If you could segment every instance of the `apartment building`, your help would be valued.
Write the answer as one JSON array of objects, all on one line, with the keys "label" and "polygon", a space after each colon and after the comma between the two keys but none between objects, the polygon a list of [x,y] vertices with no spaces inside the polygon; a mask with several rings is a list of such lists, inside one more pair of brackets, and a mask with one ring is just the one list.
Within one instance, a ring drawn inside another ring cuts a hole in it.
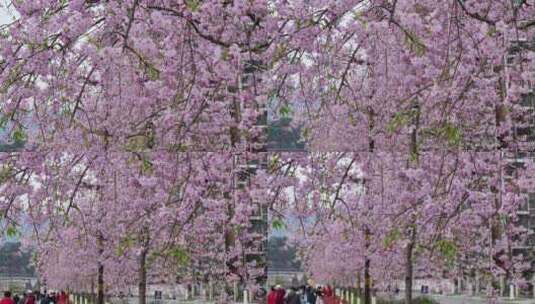
[{"label": "apartment building", "polygon": [[[523,118],[513,121],[513,137],[517,145],[511,148],[507,156],[509,163],[508,178],[515,178],[515,169],[524,167],[524,163],[528,161],[535,161],[535,84],[528,81],[523,81],[519,82],[510,76],[511,72],[535,72],[535,63],[529,61],[529,54],[535,53],[535,36],[531,37],[527,36],[522,32],[515,32],[508,35],[509,52],[505,59],[507,79],[506,80],[506,86],[514,85],[520,85],[528,90],[528,93],[524,94],[519,105],[524,112]],[[531,268],[524,273],[524,278],[530,282],[528,288],[520,289],[516,292],[517,295],[522,293],[535,296],[535,193],[523,193],[523,201],[517,213],[519,225],[526,229],[526,235],[520,246],[516,246],[513,250],[513,255],[522,255],[527,261],[531,261]],[[519,25],[522,26],[523,21],[519,21]]]}]

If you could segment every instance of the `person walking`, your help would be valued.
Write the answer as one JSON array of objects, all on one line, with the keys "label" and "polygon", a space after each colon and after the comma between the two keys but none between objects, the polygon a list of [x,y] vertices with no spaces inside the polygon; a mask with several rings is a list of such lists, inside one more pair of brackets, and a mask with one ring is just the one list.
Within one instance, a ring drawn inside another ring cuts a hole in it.
[{"label": "person walking", "polygon": [[277,304],[278,292],[274,285],[272,286],[270,291],[267,297],[267,300],[268,304]]},{"label": "person walking", "polygon": [[286,299],[285,304],[301,304],[300,298],[295,287],[291,287],[287,295]]},{"label": "person walking", "polygon": [[323,299],[324,293],[323,286],[319,285],[316,289],[315,291],[316,295],[316,302],[319,304],[324,304],[324,300]]},{"label": "person walking", "polygon": [[57,297],[57,304],[69,304],[69,298],[66,292],[62,290]]},{"label": "person walking", "polygon": [[56,304],[54,297],[54,293],[52,292],[48,293],[45,293],[43,298],[41,300],[40,304]]},{"label": "person walking", "polygon": [[306,294],[307,304],[316,304],[316,293],[313,287],[309,286],[306,286],[305,293]]},{"label": "person walking", "polygon": [[34,294],[29,290],[26,295],[24,303],[21,304],[36,304],[36,299]]},{"label": "person walking", "polygon": [[276,304],[285,304],[285,300],[286,292],[284,289],[281,285],[277,285],[276,287],[277,293],[277,297]]},{"label": "person walking", "polygon": [[0,300],[0,304],[16,304],[14,300],[11,297],[11,292],[9,291],[5,291],[4,293],[4,297]]},{"label": "person walking", "polygon": [[308,304],[308,301],[306,291],[306,287],[307,286],[304,285],[300,286],[298,294],[299,294],[300,298],[300,303],[303,304]]},{"label": "person walking", "polygon": [[325,289],[324,294],[325,297],[329,298],[333,297],[333,290],[331,286],[329,285],[327,285]]}]

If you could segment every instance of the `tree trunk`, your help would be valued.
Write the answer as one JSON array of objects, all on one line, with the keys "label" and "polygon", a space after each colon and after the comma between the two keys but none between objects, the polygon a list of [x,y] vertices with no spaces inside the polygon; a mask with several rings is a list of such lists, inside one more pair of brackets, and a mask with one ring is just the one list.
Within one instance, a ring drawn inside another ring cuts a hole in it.
[{"label": "tree trunk", "polygon": [[411,304],[412,300],[413,275],[413,265],[412,261],[414,244],[412,241],[407,245],[406,251],[405,272],[405,304]]},{"label": "tree trunk", "polygon": [[100,261],[98,267],[97,287],[97,304],[103,304],[105,303],[104,298],[104,267],[102,263]]},{"label": "tree trunk", "polygon": [[146,304],[146,282],[147,284],[146,262],[147,250],[143,249],[140,255],[139,262],[138,280],[139,280],[138,286],[139,304]]},{"label": "tree trunk", "polygon": [[365,257],[364,274],[364,304],[371,304],[371,285],[370,266],[370,262],[369,258]]},{"label": "tree trunk", "polygon": [[[415,245],[416,239],[416,233],[415,222],[416,220],[413,216],[411,224],[412,226],[408,226],[409,232],[409,237],[410,241],[407,245],[406,251],[405,270],[405,304],[411,304],[412,300],[413,276],[413,250]],[[419,102],[415,100],[412,107],[415,112],[413,119],[414,128],[411,134],[410,141],[410,156],[407,162],[407,168],[411,167],[411,162],[417,165],[419,161],[418,140],[418,134],[420,119],[420,107]]]},{"label": "tree trunk", "polygon": [[94,276],[91,281],[91,289],[89,293],[88,300],[90,303],[95,304],[95,287]]},{"label": "tree trunk", "polygon": [[[366,227],[364,232],[365,236],[365,248],[366,252],[364,270],[364,304],[371,304],[371,285],[370,264],[370,260],[367,255],[368,255],[368,251],[370,244],[370,231],[368,227]],[[369,144],[368,149],[370,153],[374,153],[375,143],[374,139],[371,135],[375,125],[374,118],[375,118],[375,114],[372,108],[370,106],[369,111]]]},{"label": "tree trunk", "polygon": [[358,297],[359,296],[360,296],[362,292],[361,285],[361,274],[359,271],[357,278],[356,286],[357,290]]}]

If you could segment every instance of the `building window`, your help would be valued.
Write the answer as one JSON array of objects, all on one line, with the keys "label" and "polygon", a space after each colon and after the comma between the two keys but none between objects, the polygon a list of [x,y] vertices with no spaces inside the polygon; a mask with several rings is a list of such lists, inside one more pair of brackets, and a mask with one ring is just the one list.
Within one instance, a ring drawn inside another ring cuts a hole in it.
[{"label": "building window", "polygon": [[522,197],[520,205],[518,210],[519,212],[519,214],[528,214],[529,216],[530,204],[530,195],[526,195]]}]

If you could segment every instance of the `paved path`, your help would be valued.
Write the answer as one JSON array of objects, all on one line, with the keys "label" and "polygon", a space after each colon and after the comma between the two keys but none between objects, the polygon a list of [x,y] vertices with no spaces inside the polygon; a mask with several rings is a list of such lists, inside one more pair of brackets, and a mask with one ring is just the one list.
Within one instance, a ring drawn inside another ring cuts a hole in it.
[{"label": "paved path", "polygon": [[[440,302],[438,303],[445,304],[484,304],[488,303],[488,299],[481,297],[470,297],[459,295],[446,296],[434,295],[430,296],[435,299]],[[535,299],[524,299],[510,300],[506,298],[500,298],[497,303],[510,304],[535,304]]]}]

